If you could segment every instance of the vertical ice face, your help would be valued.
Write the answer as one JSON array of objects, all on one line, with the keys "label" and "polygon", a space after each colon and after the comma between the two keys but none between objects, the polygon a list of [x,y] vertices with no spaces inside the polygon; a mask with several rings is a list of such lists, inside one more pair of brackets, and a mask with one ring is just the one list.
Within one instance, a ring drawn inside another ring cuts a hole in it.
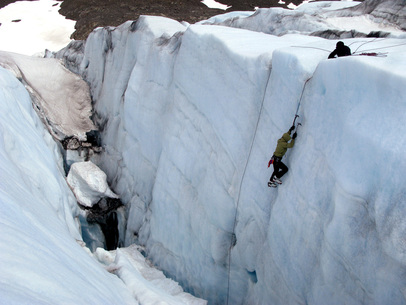
[{"label": "vertical ice face", "polygon": [[80,213],[76,201],[65,180],[57,145],[40,121],[32,106],[32,102],[23,85],[7,70],[0,68],[0,129],[1,133],[0,140],[0,225],[1,229],[0,244],[1,255],[0,293],[2,301],[9,304],[26,303],[40,304],[64,302],[78,304],[103,303],[137,304],[122,282],[102,268],[81,246],[82,240],[77,219]]},{"label": "vertical ice face", "polygon": [[[385,58],[355,56],[333,60],[326,59],[336,42],[296,34],[279,37],[225,27],[196,25],[186,27],[171,20],[155,17],[143,17],[136,23],[127,23],[117,28],[97,29],[86,42],[83,72],[92,87],[96,110],[103,125],[105,152],[101,166],[108,174],[115,190],[128,206],[127,244],[136,241],[145,245],[149,258],[190,291],[214,303],[224,303],[228,297],[230,304],[340,303],[385,302],[405,304],[403,274],[405,270],[403,234],[404,218],[403,154],[405,143],[399,135],[403,134],[405,70],[403,66],[404,46],[397,47]],[[266,183],[271,173],[266,167],[279,137],[289,128],[297,111],[302,125],[295,147],[283,157],[290,169],[282,185],[275,190],[268,189]],[[369,38],[369,48],[389,47],[400,43],[397,39],[377,41]],[[356,48],[365,44],[365,38],[345,41]],[[233,231],[236,236],[236,243],[230,252]]]}]

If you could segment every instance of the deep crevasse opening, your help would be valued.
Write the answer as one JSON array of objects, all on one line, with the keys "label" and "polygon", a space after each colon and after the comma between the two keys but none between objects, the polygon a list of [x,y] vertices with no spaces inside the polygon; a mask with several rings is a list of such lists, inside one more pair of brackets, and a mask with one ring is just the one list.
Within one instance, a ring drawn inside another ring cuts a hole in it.
[{"label": "deep crevasse opening", "polygon": [[[172,20],[155,17],[143,17],[136,23],[127,23],[118,28],[97,30],[87,39],[82,72],[91,85],[97,111],[104,129],[103,139],[106,151],[102,166],[128,207],[128,220],[124,243],[129,244],[136,242],[146,246],[147,257],[190,291],[214,303],[226,301],[228,290],[231,303],[306,300],[311,303],[324,302],[336,291],[334,300],[366,298],[379,300],[390,291],[392,300],[405,302],[399,288],[385,284],[387,277],[380,272],[377,281],[371,282],[365,274],[377,268],[392,270],[396,266],[402,269],[402,247],[391,245],[393,236],[380,240],[377,236],[402,229],[395,223],[382,225],[385,213],[404,213],[398,209],[392,212],[391,193],[402,194],[400,185],[385,188],[379,193],[374,192],[379,179],[390,173],[374,159],[388,153],[376,141],[387,132],[390,141],[396,138],[392,130],[398,120],[381,101],[388,100],[394,109],[402,109],[400,87],[405,78],[396,63],[404,48],[395,49],[387,59],[353,57],[326,62],[327,52],[336,43],[319,38],[296,35],[279,37],[224,27],[195,25],[186,27]],[[282,187],[273,193],[265,186],[271,172],[263,170],[271,155],[277,139],[289,128],[303,91],[299,114],[303,125],[295,147],[285,156],[290,170]],[[227,268],[234,216],[237,215],[236,244],[231,253],[231,268]],[[395,45],[399,41],[387,39],[374,43],[375,47]],[[353,232],[368,232],[367,244],[361,247],[358,241],[361,237]],[[361,251],[372,260],[360,264],[357,254]],[[396,151],[391,150],[394,163],[402,165]],[[354,46],[365,44],[364,39],[350,39]],[[383,122],[383,130],[376,130],[375,119]],[[337,287],[349,281],[353,287],[344,285],[337,293]],[[351,222],[354,212],[360,224]],[[379,95],[369,88],[381,88]],[[262,100],[264,108],[257,122]],[[255,135],[251,156],[247,159]],[[245,178],[240,182],[247,162]],[[378,259],[385,267],[377,267]],[[314,77],[302,88],[315,71]],[[336,279],[333,273],[343,274]],[[399,93],[394,99],[393,90]],[[376,203],[380,212],[376,214]]]}]

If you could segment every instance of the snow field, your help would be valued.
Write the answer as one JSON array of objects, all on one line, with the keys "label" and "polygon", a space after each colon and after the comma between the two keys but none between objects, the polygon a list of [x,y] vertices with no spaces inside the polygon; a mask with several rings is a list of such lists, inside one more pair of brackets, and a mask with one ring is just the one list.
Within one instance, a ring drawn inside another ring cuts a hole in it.
[{"label": "snow field", "polygon": [[0,50],[9,52],[13,52],[30,56],[35,55],[42,55],[46,49],[56,52],[65,46],[71,41],[70,36],[74,31],[76,21],[67,19],[58,13],[61,2],[53,0],[41,0],[37,1],[17,1],[8,5],[0,10],[0,18],[1,22],[0,33]]},{"label": "snow field", "polygon": [[300,34],[320,36],[324,31],[324,37],[336,38],[337,37],[345,38],[360,37],[359,34],[369,35],[372,32],[386,32],[389,37],[398,38],[405,38],[405,34],[400,28],[404,28],[403,23],[403,16],[404,14],[402,4],[391,1],[385,1],[381,2],[380,14],[376,10],[374,16],[365,11],[372,10],[376,2],[372,1],[368,3],[371,7],[364,6],[364,14],[361,9],[357,12],[349,10],[361,2],[353,1],[318,1],[320,2],[304,3],[292,11],[280,8],[261,8],[256,10],[255,13],[241,12],[233,12],[227,13],[210,18],[206,21],[201,21],[200,24],[214,24],[250,30],[279,36],[289,34]]}]

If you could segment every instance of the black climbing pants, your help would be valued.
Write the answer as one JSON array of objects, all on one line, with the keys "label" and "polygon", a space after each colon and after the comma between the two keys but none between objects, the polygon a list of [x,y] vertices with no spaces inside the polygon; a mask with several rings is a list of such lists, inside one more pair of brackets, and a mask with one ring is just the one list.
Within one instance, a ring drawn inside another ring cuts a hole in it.
[{"label": "black climbing pants", "polygon": [[288,170],[288,167],[282,162],[282,158],[281,158],[274,156],[273,157],[274,162],[273,163],[274,171],[271,177],[270,176],[270,181],[272,181],[275,175],[277,178],[281,178]]}]

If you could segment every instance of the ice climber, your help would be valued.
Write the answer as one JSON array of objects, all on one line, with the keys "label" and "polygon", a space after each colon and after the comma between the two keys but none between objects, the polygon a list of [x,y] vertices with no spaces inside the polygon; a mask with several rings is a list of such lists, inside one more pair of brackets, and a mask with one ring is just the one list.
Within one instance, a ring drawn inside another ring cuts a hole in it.
[{"label": "ice climber", "polygon": [[286,152],[288,148],[293,148],[297,135],[296,131],[291,138],[290,134],[295,128],[294,124],[288,132],[284,133],[282,137],[278,140],[276,148],[274,154],[269,162],[268,167],[273,163],[274,170],[269,182],[268,183],[268,187],[275,187],[279,184],[282,184],[282,181],[279,179],[288,171],[288,167],[281,161]]},{"label": "ice climber", "polygon": [[330,58],[334,58],[336,56],[340,57],[344,56],[348,56],[351,55],[351,51],[349,47],[345,45],[342,41],[338,41],[336,45],[336,49],[332,52],[330,54],[328,57],[330,60]]}]

